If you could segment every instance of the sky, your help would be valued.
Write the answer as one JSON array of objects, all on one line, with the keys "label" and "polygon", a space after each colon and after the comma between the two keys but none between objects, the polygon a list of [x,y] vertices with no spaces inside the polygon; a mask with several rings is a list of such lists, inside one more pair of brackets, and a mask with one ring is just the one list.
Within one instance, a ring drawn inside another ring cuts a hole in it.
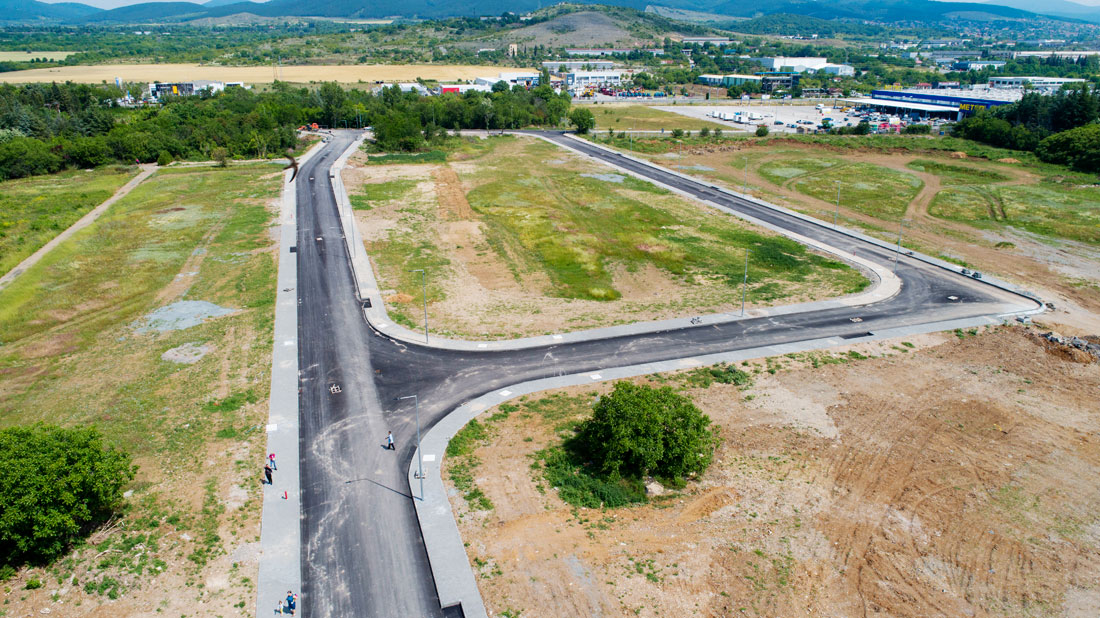
[{"label": "sky", "polygon": [[[200,4],[205,3],[206,0],[40,0],[47,3],[55,3],[68,1],[81,3],[105,9],[117,8],[123,6],[148,2],[183,1],[188,1]],[[251,0],[257,2],[264,2],[268,0]],[[1100,0],[1095,1],[1100,2]]]},{"label": "sky", "polygon": [[[179,0],[41,0],[48,3],[53,3],[65,1],[75,1],[105,9],[116,8],[122,6],[147,2],[181,1]],[[1100,6],[1100,0],[1069,0],[1081,4],[1091,6]],[[207,0],[181,0],[203,3]],[[989,2],[992,0],[976,0],[980,2]],[[268,0],[252,0],[258,2],[264,2]],[[974,0],[953,0],[956,1],[976,1]],[[995,0],[990,3],[996,4]],[[942,0],[945,1],[953,1],[951,0]]]}]

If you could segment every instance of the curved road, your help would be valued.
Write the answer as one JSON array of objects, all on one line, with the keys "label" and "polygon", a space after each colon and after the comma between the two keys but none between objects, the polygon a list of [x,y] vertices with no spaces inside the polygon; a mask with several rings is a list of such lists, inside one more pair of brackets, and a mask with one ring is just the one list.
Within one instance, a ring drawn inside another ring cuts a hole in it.
[{"label": "curved road", "polygon": [[[1036,302],[904,256],[897,267],[902,291],[889,299],[864,307],[846,307],[519,350],[483,351],[443,350],[391,339],[371,328],[365,321],[349,264],[329,175],[330,167],[356,136],[338,132],[323,151],[302,167],[298,183],[298,263],[301,447],[303,610],[304,616],[462,616],[460,608],[441,609],[418,525],[406,475],[415,447],[416,426],[412,402],[395,398],[418,394],[423,432],[465,400],[527,380],[825,337],[856,337],[882,329],[1032,309]],[[826,227],[717,191],[711,187],[552,132],[540,134],[614,165],[846,251],[858,248],[860,256],[891,267],[894,253]],[[382,448],[387,430],[395,434],[397,448],[393,452]]]}]

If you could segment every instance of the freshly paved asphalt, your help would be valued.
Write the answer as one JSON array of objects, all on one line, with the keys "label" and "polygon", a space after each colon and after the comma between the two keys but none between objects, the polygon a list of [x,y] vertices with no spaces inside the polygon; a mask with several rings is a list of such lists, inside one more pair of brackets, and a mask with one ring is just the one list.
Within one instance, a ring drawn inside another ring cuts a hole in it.
[{"label": "freshly paved asphalt", "polygon": [[[298,189],[298,259],[301,450],[303,609],[304,616],[442,616],[416,518],[406,472],[414,452],[416,427],[412,402],[395,398],[418,394],[423,431],[463,402],[487,392],[532,379],[827,337],[854,337],[882,329],[1022,310],[1035,303],[931,265],[903,257],[896,270],[903,283],[899,294],[869,306],[839,308],[519,350],[481,351],[443,350],[391,339],[371,328],[364,319],[349,265],[327,170],[356,136],[338,132],[326,149],[302,168]],[[788,229],[889,266],[894,252],[680,177],[569,139],[568,146],[655,180]],[[382,449],[387,430],[395,434],[397,451]],[[551,140],[568,140],[556,134],[546,134]]]}]

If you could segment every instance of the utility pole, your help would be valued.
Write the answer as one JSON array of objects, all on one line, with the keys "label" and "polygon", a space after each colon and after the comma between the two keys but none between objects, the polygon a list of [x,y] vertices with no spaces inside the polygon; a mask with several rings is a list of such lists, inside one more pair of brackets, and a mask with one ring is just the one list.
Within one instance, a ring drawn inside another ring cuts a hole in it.
[{"label": "utility pole", "polygon": [[428,326],[426,303],[426,274],[424,269],[414,269],[409,272],[419,272],[422,276],[422,292],[424,312],[424,321],[425,343],[429,343]]},{"label": "utility pole", "polygon": [[424,501],[424,478],[422,462],[421,436],[420,431],[419,407],[418,396],[414,394],[409,396],[399,397],[396,399],[403,400],[411,398],[414,399],[417,434],[418,472],[413,476],[420,480],[420,491],[419,500]]},{"label": "utility pole", "polygon": [[909,221],[903,218],[899,223],[899,228],[895,261],[893,269],[893,272],[896,273],[898,263],[900,260],[900,252],[902,236],[902,229]]},{"label": "utility pole", "polygon": [[839,205],[840,197],[840,191],[841,181],[837,180],[839,181],[835,181],[837,186],[837,190],[836,209],[834,213],[834,229],[836,229],[838,224]]},{"label": "utility pole", "polygon": [[747,292],[747,281],[749,257],[751,250],[746,248],[745,255],[745,263],[743,285],[743,290],[741,308],[741,317],[744,317],[745,313],[745,307]]},{"label": "utility pole", "polygon": [[742,193],[747,196],[747,173],[748,161],[747,156],[744,159],[744,174],[743,189]]}]

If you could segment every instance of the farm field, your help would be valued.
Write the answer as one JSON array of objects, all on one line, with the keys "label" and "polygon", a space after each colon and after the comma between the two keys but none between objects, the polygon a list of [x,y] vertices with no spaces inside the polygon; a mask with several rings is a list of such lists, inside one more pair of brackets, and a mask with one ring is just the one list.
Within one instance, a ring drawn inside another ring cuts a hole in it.
[{"label": "farm field", "polygon": [[48,60],[55,61],[64,60],[70,56],[79,52],[67,51],[0,51],[0,61],[4,61],[8,62],[15,61],[29,61],[33,59],[40,59],[44,58]]},{"label": "farm field", "polygon": [[[255,84],[271,83],[276,80],[272,68],[267,66],[206,66],[195,64],[113,64],[46,68],[0,73],[0,83],[30,83],[43,82],[112,83],[117,76],[124,81],[150,82],[154,81],[169,82],[194,80],[237,81]],[[279,68],[279,80],[294,83],[333,81],[349,84],[379,81],[415,81],[418,77],[427,80],[471,80],[481,76],[495,76],[502,70],[498,67],[470,65],[430,65],[426,64],[396,65],[289,65]]]},{"label": "farm field", "polygon": [[590,162],[538,139],[509,137],[465,141],[443,164],[366,165],[366,153],[356,154],[344,176],[361,231],[392,318],[411,327],[418,324],[422,294],[418,268],[427,272],[429,322],[439,334],[479,339],[524,336],[739,309],[746,247],[750,249],[748,298],[751,307],[813,300],[856,292],[867,286],[866,278],[839,262],[811,253],[802,246],[729,217],[715,214],[657,187]]},{"label": "farm field", "polygon": [[130,167],[104,167],[93,171],[75,170],[44,176],[37,176],[23,179],[0,181],[0,275],[6,273],[88,212],[111,196],[137,173],[138,169]]},{"label": "farm field", "polygon": [[[69,426],[97,426],[107,442],[130,452],[139,468],[125,514],[51,566],[24,569],[4,585],[20,592],[6,596],[5,610],[10,616],[52,612],[62,615],[232,615],[253,602],[258,556],[260,488],[258,472],[263,456],[275,293],[275,250],[269,232],[282,176],[278,165],[251,165],[221,169],[205,167],[160,170],[107,210],[96,222],[62,243],[0,293],[0,424],[7,426],[46,422]],[[31,578],[47,583],[39,590],[22,589]]]},{"label": "farm field", "polygon": [[[995,274],[1035,292],[1056,306],[1055,319],[1100,333],[1100,288],[1094,275],[1100,268],[1100,189],[1093,177],[1031,160],[1006,157],[1012,152],[974,146],[975,157],[960,151],[940,151],[938,142],[923,150],[916,147],[925,139],[856,137],[846,148],[837,140],[750,139],[676,145],[665,140],[644,140],[635,143],[635,153],[660,165],[749,193],[779,205],[788,207],[832,223],[836,209],[837,184],[840,180],[839,223],[892,242],[897,240],[899,221],[905,218],[903,245],[974,269]],[[949,140],[949,145],[967,144],[959,140]],[[625,140],[614,140],[617,147],[625,146]]]},{"label": "farm field", "polygon": [[1087,616],[1100,612],[1099,490],[1092,481],[1100,471],[1100,446],[1087,435],[1100,429],[1092,394],[1100,387],[1100,365],[1085,353],[1054,347],[1037,336],[1040,328],[1005,327],[932,335],[737,363],[752,381],[740,386],[710,380],[708,368],[637,378],[639,382],[672,387],[688,396],[718,425],[722,441],[708,471],[682,489],[657,487],[644,504],[614,508],[578,508],[565,503],[551,485],[544,450],[559,445],[611,387],[610,383],[539,393],[490,409],[451,442],[443,474],[481,594],[493,615],[648,616],[860,616],[875,614],[913,618],[932,615]]},{"label": "farm field", "polygon": [[578,103],[592,111],[596,122],[594,132],[599,133],[612,129],[617,132],[630,130],[647,131],[657,131],[664,130],[669,132],[677,128],[685,130],[696,130],[706,127],[712,129],[721,128],[728,131],[729,127],[722,124],[657,109],[651,106],[623,104],[610,104],[588,105]]}]

